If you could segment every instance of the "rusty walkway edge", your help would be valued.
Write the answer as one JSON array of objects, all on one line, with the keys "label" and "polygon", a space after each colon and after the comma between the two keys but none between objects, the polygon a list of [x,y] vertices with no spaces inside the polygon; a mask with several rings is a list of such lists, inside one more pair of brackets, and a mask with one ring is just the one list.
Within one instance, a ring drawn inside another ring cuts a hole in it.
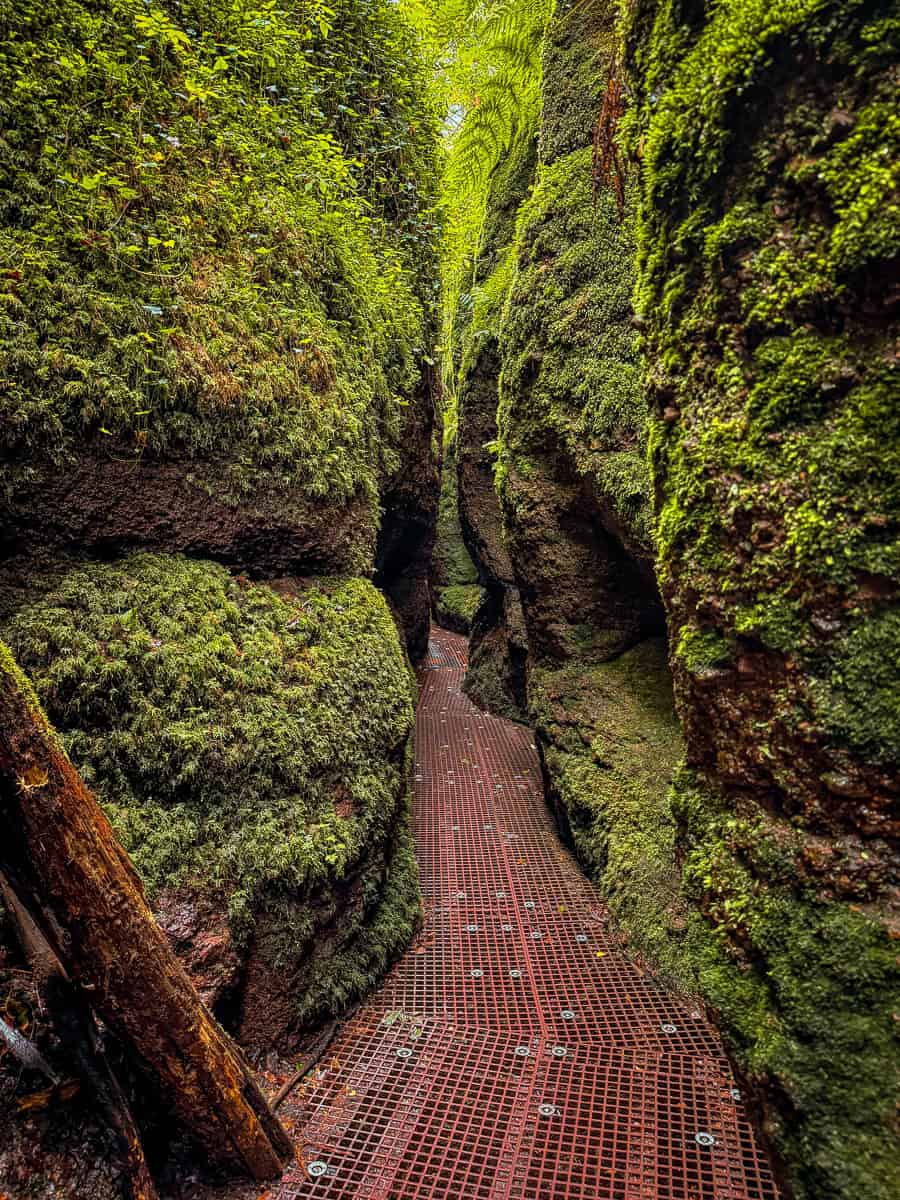
[{"label": "rusty walkway edge", "polygon": [[299,1155],[271,1199],[419,1200],[778,1200],[770,1164],[758,1146],[719,1040],[705,1018],[629,961],[609,934],[607,914],[596,893],[560,843],[543,799],[539,765],[529,730],[480,712],[462,695],[466,640],[435,629],[423,672],[417,722],[414,829],[425,907],[423,931],[380,988],[341,1032],[331,1052],[291,1102]]}]

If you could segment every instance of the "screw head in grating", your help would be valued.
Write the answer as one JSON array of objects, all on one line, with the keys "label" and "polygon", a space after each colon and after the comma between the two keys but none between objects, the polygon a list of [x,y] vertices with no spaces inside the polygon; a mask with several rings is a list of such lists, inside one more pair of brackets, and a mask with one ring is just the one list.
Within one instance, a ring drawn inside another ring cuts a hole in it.
[{"label": "screw head in grating", "polygon": [[474,978],[478,978],[482,977],[484,973],[482,969],[475,968],[470,971],[470,975]]},{"label": "screw head in grating", "polygon": [[554,1057],[561,1058],[566,1057],[568,1052],[565,1046],[556,1045],[551,1048],[550,1052]]},{"label": "screw head in grating", "polygon": [[550,1117],[559,1115],[559,1109],[554,1105],[547,1103],[543,1103],[539,1105],[538,1110],[539,1114],[545,1117]]},{"label": "screw head in grating", "polygon": [[580,943],[586,943],[588,940],[588,935],[583,933],[577,933],[576,936],[576,940]]},{"label": "screw head in grating", "polygon": [[535,940],[540,940],[543,936],[542,930],[532,930],[530,936]]},{"label": "screw head in grating", "polygon": [[526,900],[528,901],[524,901],[524,905],[523,905],[526,910],[535,910],[535,902],[530,900]]},{"label": "screw head in grating", "polygon": [[479,931],[479,927],[476,923],[472,923],[466,926],[466,932],[471,933],[475,933]]},{"label": "screw head in grating", "polygon": [[514,1048],[514,1054],[520,1057],[529,1057],[531,1052],[529,1047],[525,1045],[521,1045]]},{"label": "screw head in grating", "polygon": [[458,900],[462,900],[466,898],[466,893],[462,891],[458,891],[455,898]]},{"label": "screw head in grating", "polygon": [[574,1011],[566,1009],[561,1011],[560,1015],[562,1019],[567,1020],[574,1020],[576,1015]]},{"label": "screw head in grating", "polygon": [[396,1056],[402,1058],[408,1058],[412,1056],[413,1050],[409,1047],[399,1047],[396,1051]]},{"label": "screw head in grating", "polygon": [[517,978],[517,979],[522,977],[522,971],[516,968],[512,968],[509,973],[511,978]]},{"label": "screw head in grating", "polygon": [[694,1135],[694,1141],[699,1145],[703,1147],[713,1147],[716,1143],[716,1138],[711,1134],[701,1130]]},{"label": "screw head in grating", "polygon": [[677,1028],[674,1024],[670,1023],[662,1023],[660,1027],[661,1031],[666,1034],[673,1034],[677,1032]]},{"label": "screw head in grating", "polygon": [[506,895],[505,891],[501,890],[495,891],[495,897],[498,899],[505,899]]},{"label": "screw head in grating", "polygon": [[307,1173],[312,1178],[318,1178],[324,1176],[329,1170],[327,1163],[321,1160],[314,1160],[307,1165]]},{"label": "screw head in grating", "polygon": [[511,924],[505,923],[501,925],[501,930],[504,932],[512,932],[513,928]]}]

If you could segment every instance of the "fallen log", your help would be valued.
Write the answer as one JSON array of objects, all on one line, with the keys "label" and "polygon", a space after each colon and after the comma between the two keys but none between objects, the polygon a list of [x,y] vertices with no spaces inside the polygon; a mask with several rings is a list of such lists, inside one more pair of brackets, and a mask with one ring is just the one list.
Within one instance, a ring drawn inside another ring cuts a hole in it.
[{"label": "fallen log", "polygon": [[144,1075],[155,1084],[177,1120],[190,1132],[211,1161],[261,1180],[277,1177],[293,1151],[289,1139],[263,1097],[242,1054],[208,1012],[149,910],[140,880],[99,805],[74,768],[42,712],[34,692],[5,647],[0,644],[0,866],[72,982],[85,995],[92,1009],[131,1053]]}]

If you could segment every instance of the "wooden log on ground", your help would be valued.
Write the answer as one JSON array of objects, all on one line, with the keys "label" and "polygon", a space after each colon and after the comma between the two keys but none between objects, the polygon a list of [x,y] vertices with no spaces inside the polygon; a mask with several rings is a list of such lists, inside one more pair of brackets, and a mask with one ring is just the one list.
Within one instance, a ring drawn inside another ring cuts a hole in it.
[{"label": "wooden log on ground", "polygon": [[178,1120],[195,1138],[213,1163],[243,1170],[258,1181],[277,1177],[293,1151],[288,1137],[267,1104],[238,1048],[211,1017],[149,910],[139,878],[97,802],[72,765],[41,710],[33,689],[0,643],[0,864],[70,977],[86,993],[91,1007],[134,1055],[145,1074],[155,1080]]}]

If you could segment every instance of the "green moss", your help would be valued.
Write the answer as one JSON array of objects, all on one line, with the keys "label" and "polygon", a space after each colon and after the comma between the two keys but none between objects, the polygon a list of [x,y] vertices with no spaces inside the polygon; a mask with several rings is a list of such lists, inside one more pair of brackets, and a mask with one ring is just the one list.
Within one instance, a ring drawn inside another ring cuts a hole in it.
[{"label": "green moss", "polygon": [[7,35],[0,58],[0,107],[9,136],[5,144],[6,177],[0,195],[0,352],[6,384],[0,402],[4,486],[27,485],[41,465],[62,467],[82,452],[136,459],[214,460],[232,498],[265,485],[338,501],[361,492],[374,502],[382,475],[396,470],[402,448],[403,409],[428,350],[428,307],[434,299],[433,121],[424,74],[409,31],[389,0],[355,0],[261,9],[206,0],[153,4],[123,0],[99,7],[77,0],[0,5]]},{"label": "green moss", "polygon": [[482,590],[478,582],[478,573],[463,539],[458,510],[458,488],[455,437],[450,437],[445,448],[435,546],[433,555],[431,580],[434,615],[440,626],[465,634],[470,632],[473,618],[482,597]]},{"label": "green moss", "polygon": [[[898,30],[883,4],[796,3],[773,10],[755,0],[737,0],[706,14],[661,1],[634,5],[625,16],[625,39],[635,97],[630,136],[644,146],[638,239],[638,299],[647,316],[648,384],[654,411],[648,446],[657,486],[659,574],[680,646],[698,596],[713,604],[720,636],[786,656],[800,685],[778,702],[777,723],[786,731],[795,727],[798,707],[821,731],[830,753],[888,763],[900,754],[896,725],[888,715],[898,688],[896,656],[886,648],[896,619],[889,581],[899,579],[900,441],[890,318],[876,317],[878,286],[897,250],[896,205],[886,194],[897,156],[898,123],[887,107]],[[878,682],[872,706],[862,702],[866,666]]]},{"label": "green moss", "polygon": [[391,844],[391,852],[383,873],[374,875],[363,887],[358,912],[348,925],[344,916],[339,934],[331,937],[316,936],[303,970],[303,988],[296,1001],[298,1019],[305,1025],[319,1024],[328,1015],[344,1011],[348,1005],[371,990],[374,981],[382,976],[386,967],[408,946],[411,934],[420,920],[421,910],[417,865],[409,825],[409,814],[406,810]]},{"label": "green moss", "polygon": [[516,499],[505,483],[510,478],[530,479],[533,462],[545,462],[555,454],[566,461],[551,468],[561,476],[583,476],[593,484],[600,503],[637,553],[652,554],[652,509],[643,432],[648,420],[641,390],[637,332],[632,324],[631,292],[634,287],[634,197],[629,196],[624,219],[607,190],[594,190],[592,141],[614,48],[615,5],[581,5],[557,4],[545,38],[539,148],[540,160],[533,190],[519,207],[516,226],[515,267],[500,331],[502,378],[498,416],[499,439],[498,486],[512,528],[516,523]]},{"label": "green moss", "polygon": [[605,84],[616,16],[615,3],[585,4],[575,0],[556,0],[544,41],[542,60],[542,103],[540,141],[540,157],[543,164],[549,164],[574,152],[590,146]]},{"label": "green moss", "polygon": [[490,180],[477,261],[475,265],[475,284],[480,286],[501,267],[515,241],[518,212],[523,199],[528,195],[534,180],[538,153],[536,132],[533,128],[523,128],[507,156],[497,167]]},{"label": "green moss", "polygon": [[[239,944],[254,935],[272,966],[295,961],[322,940],[295,1000],[300,1016],[369,983],[406,940],[415,921],[415,872],[408,845],[408,749],[414,715],[410,675],[388,607],[370,583],[355,579],[322,580],[279,590],[233,578],[219,566],[172,556],[139,554],[113,564],[71,565],[29,580],[24,594],[18,576],[2,590],[3,635],[35,688],[74,762],[100,799],[152,897],[175,888],[200,893],[227,910],[232,934]],[[346,892],[352,880],[360,890],[348,913]]]},{"label": "green moss", "polygon": [[687,625],[681,629],[675,651],[675,657],[685,671],[694,674],[729,664],[733,658],[734,648],[717,630],[704,630]]},{"label": "green moss", "polygon": [[682,740],[675,712],[664,641],[650,640],[612,660],[588,669],[577,659],[563,669],[535,668],[529,674],[529,704],[554,796],[569,826],[577,855],[591,875],[630,944],[680,986],[697,988],[696,970],[686,947],[697,936],[689,922],[675,859],[676,826],[669,803],[668,787],[682,752]]},{"label": "green moss", "polygon": [[466,633],[471,630],[473,620],[483,597],[483,590],[477,583],[468,585],[454,585],[439,590],[435,599],[436,618],[442,627]]},{"label": "green moss", "polygon": [[498,478],[503,496],[505,476],[530,458],[546,455],[548,445],[560,444],[576,472],[591,479],[627,534],[649,554],[652,542],[650,486],[643,435],[646,418],[640,384],[637,334],[631,324],[632,261],[634,250],[630,217],[621,223],[611,196],[593,197],[590,150],[584,148],[541,168],[534,192],[520,208],[517,247],[517,270],[505,308],[501,337],[503,368],[499,413],[500,451]]},{"label": "green moss", "polygon": [[[887,291],[899,247],[896,192],[900,130],[892,102],[900,29],[888,2],[805,0],[775,6],[742,0],[712,6],[641,0],[623,8],[623,37],[632,103],[626,134],[642,160],[637,235],[637,306],[645,319],[646,382],[652,417],[648,440],[656,493],[660,583],[668,605],[677,691],[698,773],[682,776],[674,794],[687,897],[704,915],[726,960],[700,968],[699,979],[748,1069],[769,1088],[769,1112],[798,1197],[889,1197],[900,1188],[889,1113],[899,1060],[888,1013],[896,1003],[897,971],[881,909],[893,859],[880,839],[900,750],[896,718],[898,693],[896,582],[900,575],[900,435],[893,350],[896,326]],[[871,904],[864,913],[848,902],[855,892]],[[854,857],[874,874],[848,869]]]},{"label": "green moss", "polygon": [[477,570],[465,545],[460,527],[458,508],[458,489],[455,442],[451,441],[445,449],[437,527],[437,534],[433,560],[433,572],[436,583],[441,587],[461,587],[478,583]]},{"label": "green moss", "polygon": [[813,686],[815,706],[824,727],[841,741],[869,759],[890,765],[900,754],[900,663],[897,650],[900,645],[900,612],[889,611],[881,613],[854,627],[838,639],[831,656],[829,676],[815,679]]},{"label": "green moss", "polygon": [[[648,3],[635,6],[625,29],[638,105],[631,121],[644,140],[645,177],[638,234],[639,308],[650,316],[651,389],[685,418],[676,424],[657,422],[650,437],[656,475],[665,482],[659,521],[663,583],[675,563],[692,574],[697,591],[726,589],[744,602],[751,594],[763,627],[783,625],[776,612],[797,599],[797,578],[808,581],[807,605],[824,590],[851,593],[861,572],[897,576],[900,556],[892,515],[900,502],[900,419],[892,401],[893,375],[879,334],[860,336],[862,270],[897,253],[896,204],[887,197],[899,128],[885,104],[893,29],[872,18],[882,5],[799,3],[773,9],[754,0],[723,5],[704,21],[690,20],[675,4]],[[815,62],[828,81],[815,95],[803,91],[803,71]],[[870,216],[865,248],[859,235],[863,211]],[[692,197],[690,215],[685,219],[678,196]],[[745,116],[739,125],[733,117],[739,96]],[[718,356],[707,349],[709,336],[722,348]],[[762,98],[777,91],[777,105]],[[823,318],[831,304],[836,320]]]},{"label": "green moss", "polygon": [[630,946],[678,986],[703,997],[716,1014],[740,1068],[756,1087],[781,1090],[793,1115],[774,1130],[781,1148],[793,1164],[802,1163],[801,1183],[809,1196],[871,1194],[872,1178],[886,1198],[897,1187],[897,1165],[885,1136],[892,1120],[890,1096],[897,1064],[892,1015],[899,1001],[895,949],[881,922],[852,905],[821,901],[798,867],[803,842],[797,831],[745,804],[739,810],[703,787],[692,772],[676,769],[682,750],[662,642],[648,642],[587,672],[577,661],[562,670],[534,669],[529,679],[529,698],[554,797],[569,822],[576,851],[594,879]]},{"label": "green moss", "polygon": [[28,709],[50,739],[55,739],[55,735],[46,716],[38,696],[31,681],[21,669],[7,646],[0,640],[0,677],[3,681],[4,688],[21,696]]},{"label": "green moss", "polygon": [[762,817],[736,814],[732,805],[703,787],[688,771],[678,776],[674,798],[676,814],[683,827],[686,849],[683,877],[686,896],[703,911],[719,950],[708,945],[698,960],[700,988],[717,1010],[742,1065],[753,1078],[782,1091],[786,1102],[775,1135],[793,1170],[800,1194],[806,1196],[892,1196],[900,1185],[900,1172],[889,1131],[893,1121],[893,1090],[899,1082],[894,1015],[900,998],[894,945],[881,922],[852,905],[824,902],[800,886],[790,860],[797,836]]},{"label": "green moss", "polygon": [[459,364],[457,384],[458,404],[462,412],[465,434],[466,408],[485,403],[483,396],[489,396],[491,423],[496,409],[497,371],[486,370],[486,364],[494,362],[506,299],[516,270],[515,242],[518,213],[523,200],[531,188],[536,168],[536,143],[532,131],[523,131],[505,160],[499,165],[491,179],[471,289],[461,294],[456,325]]}]

